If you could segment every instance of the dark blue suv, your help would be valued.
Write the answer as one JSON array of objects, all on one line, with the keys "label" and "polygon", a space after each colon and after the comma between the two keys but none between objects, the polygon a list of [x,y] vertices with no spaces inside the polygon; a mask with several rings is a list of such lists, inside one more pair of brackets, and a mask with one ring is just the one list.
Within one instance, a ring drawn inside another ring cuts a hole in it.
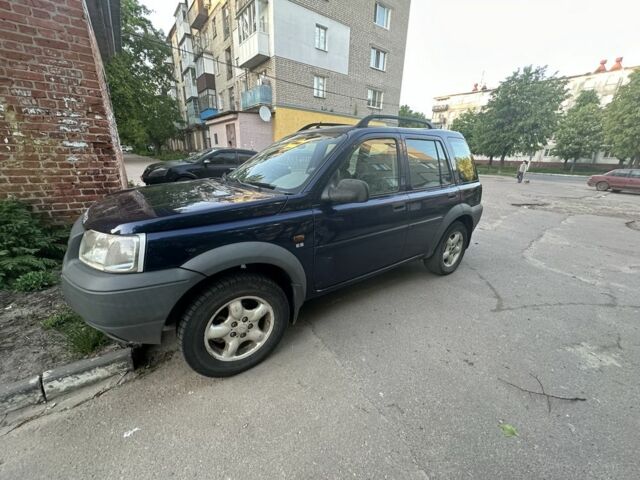
[{"label": "dark blue suv", "polygon": [[73,227],[62,273],[63,287],[68,303],[91,325],[115,338],[132,343],[160,343],[163,330],[177,328],[179,345],[189,366],[205,376],[229,376],[243,371],[262,361],[277,346],[289,322],[295,322],[304,301],[419,258],[432,272],[445,276],[458,268],[482,212],[482,190],[469,148],[460,133],[429,128],[400,128],[369,125],[388,116],[369,116],[353,127],[312,125],[273,144],[221,180],[202,180],[137,188],[116,193],[93,205]]}]

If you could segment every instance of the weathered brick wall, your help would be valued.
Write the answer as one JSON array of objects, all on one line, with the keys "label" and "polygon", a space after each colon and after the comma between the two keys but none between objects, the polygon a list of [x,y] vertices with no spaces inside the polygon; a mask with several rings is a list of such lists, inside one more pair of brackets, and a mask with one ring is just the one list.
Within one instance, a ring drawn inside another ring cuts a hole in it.
[{"label": "weathered brick wall", "polygon": [[57,223],[73,220],[95,200],[127,185],[117,133],[105,82],[99,53],[82,0],[0,0],[0,198],[14,197],[30,203],[37,212]]}]

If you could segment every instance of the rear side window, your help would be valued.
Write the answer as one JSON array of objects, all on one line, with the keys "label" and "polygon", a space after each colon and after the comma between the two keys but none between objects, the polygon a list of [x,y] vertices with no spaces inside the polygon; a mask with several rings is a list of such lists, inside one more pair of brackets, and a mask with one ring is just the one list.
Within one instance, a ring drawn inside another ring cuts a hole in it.
[{"label": "rear side window", "polygon": [[444,154],[444,150],[439,142],[433,140],[411,139],[406,140],[411,187],[415,189],[438,187],[442,185],[451,183],[451,174],[448,163]]},{"label": "rear side window", "polygon": [[629,172],[629,170],[614,170],[614,171],[610,173],[610,175],[618,177],[624,177],[628,176]]},{"label": "rear side window", "polygon": [[474,182],[478,180],[478,176],[473,157],[467,144],[463,139],[449,137],[449,142],[452,148],[457,172],[459,180],[462,183]]},{"label": "rear side window", "polygon": [[630,176],[633,178],[640,178],[640,170],[632,170]]}]

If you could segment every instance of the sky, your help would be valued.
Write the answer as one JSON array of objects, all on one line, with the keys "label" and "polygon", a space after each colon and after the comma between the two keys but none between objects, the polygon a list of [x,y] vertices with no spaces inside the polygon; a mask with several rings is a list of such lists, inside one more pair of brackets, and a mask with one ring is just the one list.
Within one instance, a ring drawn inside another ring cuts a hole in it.
[{"label": "sky", "polygon": [[[601,59],[607,59],[609,68],[618,56],[624,57],[623,66],[640,65],[640,2],[631,0],[412,0],[401,99],[401,103],[430,116],[434,96],[470,91],[474,83],[483,81],[490,88],[497,86],[501,80],[518,68],[528,65],[548,65],[550,73],[557,72],[561,75],[575,75],[595,70]],[[140,0],[153,11],[151,19],[155,26],[167,33],[172,26],[177,0]]]}]

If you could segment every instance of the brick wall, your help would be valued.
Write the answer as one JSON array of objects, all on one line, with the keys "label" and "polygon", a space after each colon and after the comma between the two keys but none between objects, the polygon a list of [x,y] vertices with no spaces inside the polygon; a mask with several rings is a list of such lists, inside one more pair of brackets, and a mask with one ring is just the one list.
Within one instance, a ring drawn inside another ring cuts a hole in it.
[{"label": "brick wall", "polygon": [[57,224],[73,220],[95,200],[126,185],[126,181],[116,127],[103,75],[101,59],[82,0],[0,0],[0,198],[14,197],[30,203],[36,211]]}]

